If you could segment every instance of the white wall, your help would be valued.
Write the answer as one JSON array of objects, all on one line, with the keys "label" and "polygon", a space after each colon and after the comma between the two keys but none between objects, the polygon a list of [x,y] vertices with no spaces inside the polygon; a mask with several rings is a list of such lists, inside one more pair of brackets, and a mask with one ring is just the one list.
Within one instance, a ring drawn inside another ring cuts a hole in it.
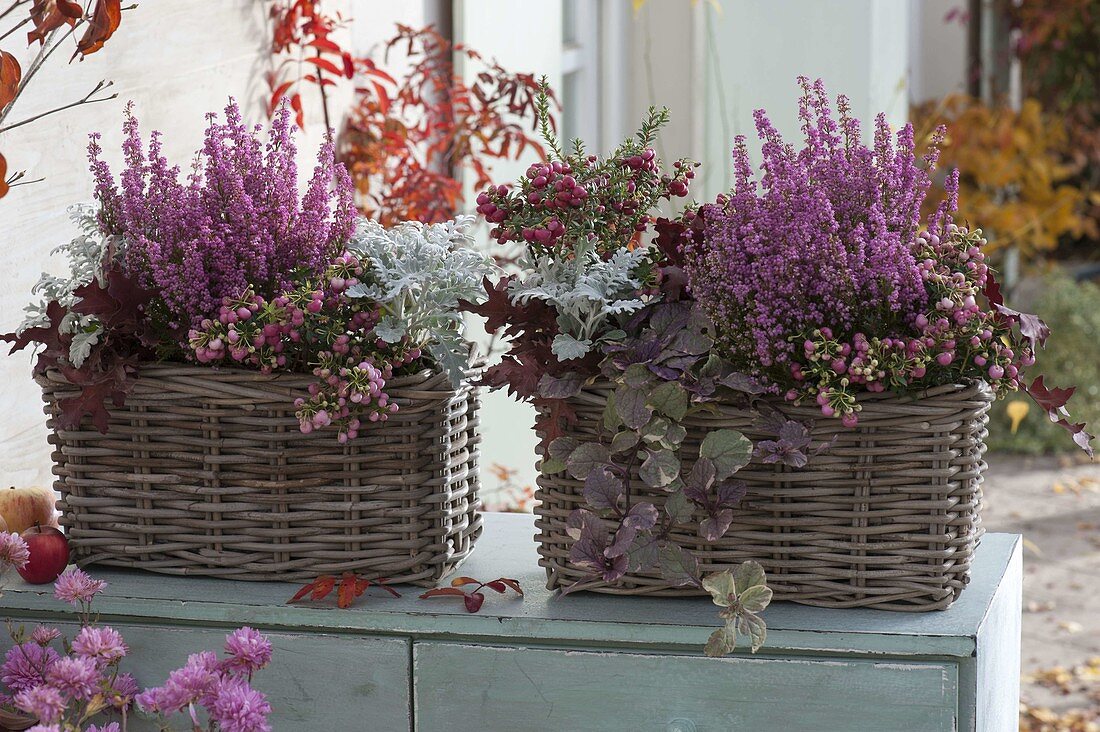
[{"label": "white wall", "polygon": [[909,56],[910,98],[915,104],[957,93],[965,93],[967,89],[967,46],[968,32],[967,25],[956,17],[950,21],[945,20],[949,13],[965,10],[968,4],[965,0],[910,0],[910,33]]},{"label": "white wall", "polygon": [[[70,204],[91,199],[92,186],[84,158],[88,132],[102,131],[106,159],[118,170],[123,103],[132,99],[144,131],[162,130],[166,155],[186,165],[201,144],[205,112],[223,108],[229,95],[236,96],[250,119],[262,122],[266,86],[262,75],[269,62],[266,6],[253,0],[177,0],[173,3],[145,1],[136,9],[125,13],[121,26],[102,50],[81,62],[65,63],[68,54],[59,51],[36,77],[10,115],[12,122],[83,96],[99,79],[113,79],[119,100],[76,108],[3,134],[0,145],[12,171],[27,168],[29,178],[45,177],[42,183],[14,188],[0,203],[0,271],[4,274],[0,293],[0,331],[11,331],[22,321],[22,307],[30,300],[30,288],[44,268],[59,271],[63,263],[49,260],[49,251],[74,235],[65,211]],[[5,415],[0,430],[0,482],[4,484],[49,484],[53,480],[40,394],[30,377],[31,356],[24,351],[9,357],[5,346],[0,357],[0,414]],[[304,166],[313,156],[321,138],[320,105],[307,102],[308,134],[298,139]],[[333,109],[342,108],[340,100],[343,90],[334,101]]]},{"label": "white wall", "polygon": [[707,199],[730,186],[729,152],[735,135],[742,134],[755,141],[752,110],[763,107],[781,134],[798,141],[797,103],[800,92],[795,80],[799,74],[823,79],[832,96],[842,92],[850,98],[854,115],[864,122],[864,132],[869,132],[874,115],[883,110],[892,124],[898,125],[907,120],[908,4],[899,0],[834,0],[828,3],[805,0],[722,0],[720,11],[708,3],[699,3],[703,40],[707,45],[705,87],[702,103],[705,115],[703,153],[709,164],[702,175]]},{"label": "white wall", "polygon": [[[561,0],[454,0],[454,38],[487,57],[494,58],[512,72],[532,72],[537,76],[545,74],[553,88],[560,88],[561,72]],[[534,468],[536,439],[533,432],[534,410],[527,404],[516,401],[501,391],[483,393],[482,431],[482,465],[486,468],[495,463],[520,471],[515,479],[524,485],[533,485],[536,474]],[[503,182],[518,178],[538,156],[529,151],[518,161],[493,161],[493,180]],[[497,487],[489,471],[483,471],[483,484],[489,493]],[[459,70],[469,81],[477,66],[460,63]],[[476,194],[467,181],[466,200],[469,205]],[[482,327],[478,323],[473,330],[476,334]]]}]

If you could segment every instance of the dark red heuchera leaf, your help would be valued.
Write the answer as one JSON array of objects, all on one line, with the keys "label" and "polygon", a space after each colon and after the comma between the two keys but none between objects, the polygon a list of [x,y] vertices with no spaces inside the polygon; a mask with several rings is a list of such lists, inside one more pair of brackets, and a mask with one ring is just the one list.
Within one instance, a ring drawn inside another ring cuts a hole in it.
[{"label": "dark red heuchera leaf", "polygon": [[1095,456],[1091,443],[1094,436],[1087,432],[1085,423],[1071,423],[1068,418],[1069,413],[1065,406],[1077,387],[1063,388],[1047,388],[1043,382],[1043,377],[1039,376],[1023,390],[1030,395],[1038,405],[1046,411],[1049,419],[1055,424],[1068,431],[1076,444],[1084,450],[1091,457]]},{"label": "dark red heuchera leaf", "polygon": [[1046,341],[1050,334],[1050,329],[1038,316],[1018,311],[1005,306],[999,284],[990,273],[983,293],[989,302],[997,319],[1008,324],[1014,324],[1018,326],[1021,334],[1027,339],[1033,352],[1037,350],[1037,346],[1045,346]]},{"label": "dark red heuchera leaf", "polygon": [[510,349],[499,364],[488,368],[481,383],[493,388],[506,387],[511,395],[530,402],[540,411],[535,426],[542,436],[541,446],[544,450],[552,440],[560,436],[565,425],[575,423],[576,415],[565,400],[545,397],[540,388],[543,377],[550,376],[556,379],[582,380],[598,373],[602,355],[596,350],[581,358],[562,363],[552,351],[553,340],[559,333],[556,311],[544,302],[534,300],[522,305],[512,303],[507,289],[515,276],[508,276],[494,283],[487,277],[483,283],[488,296],[485,303],[459,302],[460,309],[486,318],[486,329],[491,332],[499,330],[510,342]]},{"label": "dark red heuchera leaf", "polygon": [[[482,582],[472,577],[461,576],[452,580],[450,587],[442,587],[429,590],[420,595],[418,599],[424,599],[453,596],[462,597],[466,611],[473,614],[480,610],[484,602],[485,597],[481,590],[487,587],[499,593],[504,593],[509,587],[513,590],[522,598],[523,592],[517,580],[503,577],[487,582]],[[461,588],[470,585],[477,585],[472,591],[466,591]]]},{"label": "dark red heuchera leaf", "polygon": [[95,316],[103,327],[97,341],[79,368],[73,367],[69,360],[73,336],[60,330],[67,310],[57,302],[48,303],[46,313],[49,325],[30,328],[21,333],[3,334],[0,339],[13,344],[12,353],[33,344],[43,345],[34,367],[35,374],[43,374],[51,369],[58,369],[70,383],[81,388],[81,394],[76,397],[59,400],[55,426],[60,429],[77,428],[86,415],[101,432],[107,431],[109,421],[108,400],[118,407],[123,405],[141,361],[152,357],[155,339],[151,337],[146,312],[152,293],[139,286],[115,264],[104,273],[105,286],[95,281],[76,289],[74,293],[80,300],[72,309],[79,314]]}]

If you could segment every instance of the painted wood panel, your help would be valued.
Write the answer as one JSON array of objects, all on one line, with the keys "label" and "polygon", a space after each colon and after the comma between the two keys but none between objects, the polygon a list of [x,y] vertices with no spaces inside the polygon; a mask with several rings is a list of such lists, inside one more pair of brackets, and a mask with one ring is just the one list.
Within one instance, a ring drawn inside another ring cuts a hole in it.
[{"label": "painted wood panel", "polygon": [[[509,576],[519,579],[527,594],[523,600],[491,596],[479,614],[467,614],[459,602],[417,600],[418,588],[404,588],[402,599],[390,599],[380,591],[347,612],[328,606],[285,606],[295,587],[278,583],[254,583],[187,577],[162,577],[146,573],[93,567],[91,571],[110,585],[97,602],[99,611],[110,619],[222,624],[248,622],[322,632],[399,633],[421,637],[456,636],[473,639],[507,639],[514,642],[536,641],[583,646],[592,644],[695,652],[718,623],[715,606],[706,598],[627,598],[584,593],[563,597],[545,590],[545,574],[537,565],[532,516],[490,514],[477,548],[461,573],[486,578]],[[830,610],[784,603],[773,604],[766,612],[769,630],[766,648],[771,651],[891,655],[900,657],[947,656],[970,658],[975,653],[977,633],[988,613],[992,598],[1013,561],[1019,536],[989,533],[977,551],[970,585],[951,609],[933,613],[899,613],[870,610]],[[64,609],[47,589],[12,581],[0,600],[0,612],[57,612]]]},{"label": "painted wood panel", "polygon": [[701,732],[741,729],[829,732],[853,730],[947,732],[955,729],[958,673],[953,664],[879,662],[862,660],[779,658],[709,658],[604,653],[424,642],[413,647],[414,714],[419,732],[443,732],[454,729],[593,730],[661,730],[674,724]]},{"label": "painted wood panel", "polygon": [[[409,642],[403,639],[266,632],[275,649],[271,665],[254,675],[254,687],[266,694],[274,710],[270,719],[275,730],[338,730],[350,732],[407,732],[411,729],[409,695]],[[221,651],[226,631],[200,628],[159,627],[141,624],[114,624],[128,642],[130,653],[123,665],[143,687],[162,684],[170,671],[184,664],[189,654],[205,650]],[[127,727],[132,732],[154,732],[159,727],[140,714]],[[75,626],[62,625],[63,632],[71,638]],[[174,727],[181,729],[185,726],[181,716]]]}]

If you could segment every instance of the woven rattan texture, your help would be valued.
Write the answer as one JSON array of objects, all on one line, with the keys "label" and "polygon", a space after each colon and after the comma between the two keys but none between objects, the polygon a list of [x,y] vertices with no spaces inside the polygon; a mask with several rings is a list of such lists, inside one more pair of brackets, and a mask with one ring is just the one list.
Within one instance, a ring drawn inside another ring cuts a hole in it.
[{"label": "woven rattan texture", "polygon": [[[992,394],[984,383],[931,388],[914,400],[887,393],[862,395],[859,427],[848,429],[814,409],[773,402],[774,406],[792,418],[811,423],[814,442],[837,439],[832,447],[800,469],[754,461],[735,476],[748,484],[748,491],[727,534],[712,545],[698,536],[696,524],[674,526],[671,537],[698,556],[704,575],[750,559],[762,563],[776,599],[827,607],[864,607],[908,611],[936,610],[950,606],[965,586],[973,553],[982,533],[979,515],[987,423]],[[570,541],[565,522],[573,510],[584,506],[583,483],[560,474],[538,477],[537,538],[550,589],[568,586],[589,575],[568,563]],[[771,437],[754,428],[755,414],[723,405],[719,414],[690,416],[682,455],[698,455],[698,445],[709,430],[737,428],[754,441]],[[570,400],[579,418],[568,433],[588,437],[597,431],[611,386],[597,383]],[[654,574],[632,575],[595,591],[629,595],[678,596],[703,593],[694,587],[673,587]],[[663,506],[664,491],[648,488],[635,476],[630,485],[631,496]]]},{"label": "woven rattan texture", "polygon": [[[481,530],[478,493],[478,391],[468,386],[455,391],[444,375],[426,372],[389,381],[387,391],[400,408],[384,425],[364,425],[358,438],[340,446],[332,429],[301,434],[294,412],[293,398],[304,395],[313,377],[293,374],[265,375],[252,371],[171,364],[143,364],[125,407],[112,409],[109,430],[103,435],[86,423],[80,429],[51,431],[59,505],[75,560],[174,574],[215,576],[246,580],[303,581],[348,571],[393,582],[435,583],[468,555]],[[40,378],[51,429],[57,401],[78,393],[56,371]]]}]

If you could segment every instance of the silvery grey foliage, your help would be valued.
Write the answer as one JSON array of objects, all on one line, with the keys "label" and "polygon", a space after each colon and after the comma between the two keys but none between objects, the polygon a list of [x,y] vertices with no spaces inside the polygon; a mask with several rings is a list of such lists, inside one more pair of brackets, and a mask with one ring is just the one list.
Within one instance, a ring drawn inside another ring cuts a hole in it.
[{"label": "silvery grey foliage", "polygon": [[620,248],[606,260],[601,259],[594,247],[576,248],[574,259],[564,261],[551,256],[526,253],[520,263],[521,269],[528,273],[524,279],[513,282],[510,288],[512,303],[524,304],[533,299],[542,300],[553,306],[558,313],[557,322],[561,333],[555,337],[552,347],[554,354],[562,361],[581,358],[592,349],[596,341],[615,333],[603,333],[609,317],[633,312],[643,308],[644,302],[636,296],[641,283],[635,273],[649,254],[641,247],[634,249]]},{"label": "silvery grey foliage", "polygon": [[[43,273],[31,292],[41,299],[24,307],[25,321],[18,327],[18,332],[34,327],[48,325],[49,320],[46,314],[47,303],[56,300],[68,310],[75,304],[74,290],[95,280],[102,282],[104,266],[109,256],[117,256],[121,247],[121,237],[103,235],[99,228],[95,205],[88,203],[71,205],[68,210],[69,217],[81,232],[69,242],[54,249],[51,254],[63,254],[67,257],[69,271],[67,277]],[[78,369],[98,340],[101,328],[94,316],[83,316],[70,311],[61,322],[61,331],[75,334],[70,347],[70,361]]]},{"label": "silvery grey foliage", "polygon": [[372,298],[383,305],[383,315],[374,332],[386,342],[395,343],[406,337],[423,346],[455,384],[462,379],[469,355],[469,345],[462,337],[462,320],[457,308],[459,300],[480,301],[486,298],[482,280],[498,271],[490,259],[469,247],[468,229],[475,219],[471,216],[459,216],[454,220],[432,225],[409,221],[387,229],[373,220],[359,219],[348,249],[364,260],[365,273],[362,282],[348,289],[349,296]]}]

